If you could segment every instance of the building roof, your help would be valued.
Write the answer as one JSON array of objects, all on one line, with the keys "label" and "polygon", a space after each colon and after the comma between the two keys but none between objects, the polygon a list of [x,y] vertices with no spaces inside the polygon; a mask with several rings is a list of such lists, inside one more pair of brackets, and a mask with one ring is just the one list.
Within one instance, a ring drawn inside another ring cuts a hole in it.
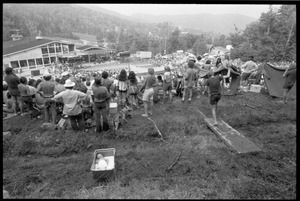
[{"label": "building roof", "polygon": [[41,39],[37,40],[36,37],[27,37],[23,39],[15,41],[9,41],[3,42],[3,55],[6,55],[29,49],[47,44],[48,43],[53,42],[53,40],[47,39]]},{"label": "building roof", "polygon": [[90,48],[96,48],[94,46],[86,45],[83,46],[75,48],[79,50],[86,50]]},{"label": "building roof", "polygon": [[58,42],[68,44],[72,44],[76,43],[76,40],[72,39],[63,38],[57,37],[46,37],[44,36],[40,39],[36,39],[35,35],[31,37],[27,37],[21,40],[3,42],[3,56],[16,53],[20,51],[22,51],[33,48],[48,44],[49,43],[54,42]]}]

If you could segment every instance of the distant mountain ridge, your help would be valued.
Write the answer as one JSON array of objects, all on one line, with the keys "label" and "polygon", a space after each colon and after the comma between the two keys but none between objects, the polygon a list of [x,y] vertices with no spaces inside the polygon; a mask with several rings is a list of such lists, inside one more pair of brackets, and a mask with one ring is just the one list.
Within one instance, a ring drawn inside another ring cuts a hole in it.
[{"label": "distant mountain ridge", "polygon": [[172,22],[176,26],[184,28],[189,28],[198,29],[207,32],[213,31],[214,32],[219,32],[223,34],[228,34],[235,31],[234,24],[240,29],[244,29],[250,23],[257,19],[243,15],[237,14],[217,14],[217,15],[205,13],[201,14],[181,15],[162,15],[156,16],[158,15],[144,14],[138,13],[132,15],[132,18],[149,23],[159,23],[165,21]]},{"label": "distant mountain ridge", "polygon": [[155,24],[165,22],[171,22],[175,26],[182,28],[193,29],[199,30],[203,32],[212,32],[219,33],[227,35],[235,31],[234,24],[240,29],[245,29],[248,24],[252,22],[257,20],[255,18],[243,15],[237,14],[211,14],[207,13],[184,15],[154,15],[141,13],[137,13],[130,16],[124,15],[114,11],[97,6],[93,5],[85,4],[77,4],[80,6],[99,12],[117,17],[128,20],[133,21],[144,23],[148,23]]}]

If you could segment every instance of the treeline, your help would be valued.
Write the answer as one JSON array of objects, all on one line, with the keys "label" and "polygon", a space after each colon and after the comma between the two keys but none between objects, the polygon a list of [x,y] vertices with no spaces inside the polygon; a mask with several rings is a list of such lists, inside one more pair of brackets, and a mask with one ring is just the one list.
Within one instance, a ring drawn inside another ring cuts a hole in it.
[{"label": "treeline", "polygon": [[231,52],[231,57],[247,60],[249,55],[253,55],[259,61],[266,59],[272,61],[279,61],[283,60],[288,61],[295,60],[296,54],[296,5],[283,5],[277,10],[271,7],[268,12],[262,14],[259,20],[248,25],[245,30],[239,30],[237,27],[235,31],[228,36],[221,34],[203,32],[198,34],[185,33],[170,22],[165,22],[157,24],[142,24],[95,11],[75,5],[61,4],[3,4],[3,41],[11,40],[12,29],[20,29],[22,36],[37,36],[39,29],[44,36],[54,36],[78,39],[72,32],[78,32],[97,36],[98,43],[100,46],[107,42],[110,48],[116,49],[117,52],[124,51],[129,51],[134,54],[137,51],[150,51],[154,54],[161,53],[165,50],[170,53],[180,50],[188,51],[196,55],[201,55],[207,52],[206,44],[211,44],[218,46],[226,47],[226,45],[232,45],[234,49]]}]

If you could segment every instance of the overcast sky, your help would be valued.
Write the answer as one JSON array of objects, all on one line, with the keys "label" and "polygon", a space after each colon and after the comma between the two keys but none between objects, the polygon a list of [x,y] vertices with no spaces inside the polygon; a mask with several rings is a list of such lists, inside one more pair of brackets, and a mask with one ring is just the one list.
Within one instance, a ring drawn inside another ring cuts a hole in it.
[{"label": "overcast sky", "polygon": [[[125,15],[130,15],[136,13],[144,13],[156,15],[170,15],[193,14],[203,13],[218,14],[224,14],[229,13],[240,14],[256,18],[258,19],[263,12],[267,12],[269,9],[269,5],[263,4],[257,5],[259,4],[225,4],[168,4],[98,4],[96,5]],[[278,7],[281,5],[273,5],[274,7]]]}]

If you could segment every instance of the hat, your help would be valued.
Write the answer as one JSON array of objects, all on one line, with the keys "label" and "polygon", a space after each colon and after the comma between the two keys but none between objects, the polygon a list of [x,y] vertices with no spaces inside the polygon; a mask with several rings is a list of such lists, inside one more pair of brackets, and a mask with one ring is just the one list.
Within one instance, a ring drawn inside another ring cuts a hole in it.
[{"label": "hat", "polygon": [[43,75],[43,77],[47,77],[51,76],[51,75],[47,70]]},{"label": "hat", "polygon": [[75,82],[74,82],[69,79],[68,78],[65,82],[64,87],[71,87],[75,86]]},{"label": "hat", "polygon": [[66,76],[70,74],[68,73],[70,72],[66,71],[62,73],[61,76]]}]

